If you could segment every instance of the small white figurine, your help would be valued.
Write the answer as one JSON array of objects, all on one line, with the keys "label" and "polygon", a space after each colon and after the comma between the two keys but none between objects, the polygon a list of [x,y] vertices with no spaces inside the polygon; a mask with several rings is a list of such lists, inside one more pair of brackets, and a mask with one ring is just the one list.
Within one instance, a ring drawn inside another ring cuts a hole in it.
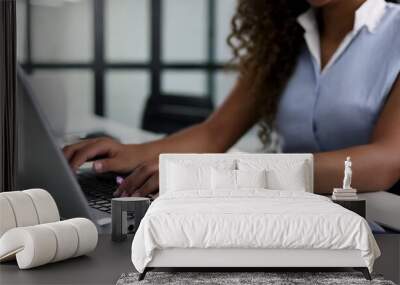
[{"label": "small white figurine", "polygon": [[343,187],[341,188],[334,188],[334,190],[332,195],[332,199],[335,200],[358,200],[357,193],[357,189],[355,189],[351,187],[352,174],[352,162],[350,157],[347,157],[344,163],[345,168],[344,171]]},{"label": "small white figurine", "polygon": [[343,189],[352,189],[351,185],[352,175],[352,165],[351,158],[349,157],[347,157],[345,162],[344,163],[345,168],[344,173],[343,185]]}]

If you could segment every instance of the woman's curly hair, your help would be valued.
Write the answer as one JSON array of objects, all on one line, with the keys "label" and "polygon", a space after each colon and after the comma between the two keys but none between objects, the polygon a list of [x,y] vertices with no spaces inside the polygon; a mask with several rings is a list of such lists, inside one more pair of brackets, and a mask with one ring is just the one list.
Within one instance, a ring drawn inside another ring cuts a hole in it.
[{"label": "woman's curly hair", "polygon": [[297,23],[297,16],[305,11],[309,6],[305,0],[239,0],[236,12],[231,22],[231,33],[228,38],[228,44],[233,49],[234,59],[239,65],[240,77],[251,81],[251,87],[249,91],[249,96],[254,96],[257,103],[260,120],[260,127],[259,136],[265,147],[270,143],[270,134],[273,126],[279,99],[296,65],[300,51],[304,43],[303,36],[304,31]]}]

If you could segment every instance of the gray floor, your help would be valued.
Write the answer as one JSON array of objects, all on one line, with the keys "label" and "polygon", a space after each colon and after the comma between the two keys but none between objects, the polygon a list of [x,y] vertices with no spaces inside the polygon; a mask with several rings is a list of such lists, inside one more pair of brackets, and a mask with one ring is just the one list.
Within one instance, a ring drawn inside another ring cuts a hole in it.
[{"label": "gray floor", "polygon": [[111,242],[111,235],[100,235],[98,245],[95,251],[87,256],[84,256],[27,270],[19,270],[15,262],[9,262],[0,265],[0,285],[17,284],[115,284],[123,272],[129,272],[134,270],[130,257],[131,240],[118,243]]},{"label": "gray floor", "polygon": [[393,233],[389,234],[373,234],[376,240],[381,251],[381,256],[375,261],[374,268],[374,272],[381,274],[388,280],[391,280],[397,284],[400,284],[400,233]]},{"label": "gray floor", "polygon": [[[120,243],[112,242],[110,235],[100,235],[98,245],[95,251],[87,256],[80,257],[28,270],[19,270],[15,262],[9,262],[0,265],[0,285],[17,284],[115,284],[121,275],[128,272],[134,272],[134,268],[131,262],[130,255],[131,239]],[[375,268],[375,273],[383,274],[385,279],[399,283],[400,279],[400,239],[398,234],[394,235],[388,235],[375,235],[383,256],[376,261]]]}]

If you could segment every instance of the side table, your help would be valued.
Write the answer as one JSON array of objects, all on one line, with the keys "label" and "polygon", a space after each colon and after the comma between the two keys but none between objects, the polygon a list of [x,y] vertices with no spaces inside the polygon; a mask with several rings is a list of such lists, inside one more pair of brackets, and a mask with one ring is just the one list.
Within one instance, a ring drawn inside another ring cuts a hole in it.
[{"label": "side table", "polygon": [[366,216],[366,201],[365,199],[349,200],[334,200],[332,199],[333,202],[340,205],[345,208],[356,213],[362,217],[365,218]]}]

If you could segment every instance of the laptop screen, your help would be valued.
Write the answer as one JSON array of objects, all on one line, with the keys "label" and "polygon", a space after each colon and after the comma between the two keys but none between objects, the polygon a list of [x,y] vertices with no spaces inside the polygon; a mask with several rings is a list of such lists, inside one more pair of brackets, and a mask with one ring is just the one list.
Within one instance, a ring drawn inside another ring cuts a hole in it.
[{"label": "laptop screen", "polygon": [[30,85],[21,68],[18,68],[17,79],[17,111],[18,145],[17,189],[42,188],[51,193],[58,206],[61,216],[65,218],[80,217],[90,217],[86,200],[80,188],[76,179],[62,153],[51,134],[48,122],[47,122],[36,101]]}]

